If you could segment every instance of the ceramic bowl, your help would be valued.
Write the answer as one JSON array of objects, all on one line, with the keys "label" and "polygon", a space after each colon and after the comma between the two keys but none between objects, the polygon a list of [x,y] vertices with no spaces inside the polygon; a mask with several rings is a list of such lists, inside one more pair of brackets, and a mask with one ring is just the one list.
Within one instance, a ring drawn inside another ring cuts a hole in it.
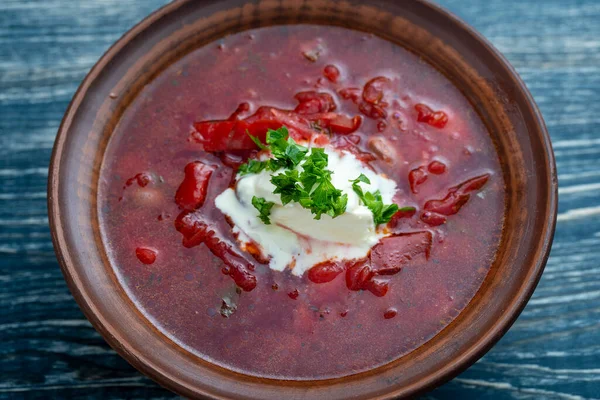
[{"label": "ceramic bowl", "polygon": [[[169,389],[187,397],[272,399],[335,399],[394,398],[422,393],[452,378],[482,356],[508,330],[528,301],[541,275],[550,250],[557,212],[557,178],[550,140],[539,111],[524,84],[503,56],[478,33],[445,10],[424,1],[234,0],[217,1],[183,0],[170,4],[151,15],[128,32],[107,51],[84,80],[69,106],[57,136],[49,176],[49,211],[52,236],[58,259],[71,292],[89,320],[115,350],[139,370]],[[507,186],[505,228],[496,260],[477,294],[455,320],[432,339],[414,351],[382,367],[344,378],[315,381],[289,381],[257,378],[226,370],[199,358],[180,347],[157,330],[134,305],[116,279],[107,257],[99,232],[96,197],[99,173],[103,155],[116,123],[142,88],[169,65],[200,46],[228,34],[262,26],[299,23],[334,25],[369,32],[396,43],[420,55],[448,77],[470,100],[488,128],[496,144]]]}]

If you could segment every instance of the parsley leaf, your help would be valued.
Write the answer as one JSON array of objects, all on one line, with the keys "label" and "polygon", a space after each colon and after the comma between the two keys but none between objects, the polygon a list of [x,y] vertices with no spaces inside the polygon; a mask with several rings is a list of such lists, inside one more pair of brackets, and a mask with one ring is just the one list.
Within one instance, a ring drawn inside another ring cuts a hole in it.
[{"label": "parsley leaf", "polygon": [[376,224],[380,224],[389,222],[395,213],[399,210],[399,206],[397,204],[391,203],[393,204],[384,205],[382,210],[378,218],[374,218]]},{"label": "parsley leaf", "polygon": [[268,165],[268,162],[258,161],[259,160],[249,159],[248,163],[240,165],[238,172],[240,175],[244,175],[252,173],[258,173],[265,169]]},{"label": "parsley leaf", "polygon": [[300,183],[298,170],[292,169],[294,170],[288,170],[272,177],[271,182],[275,187],[274,194],[280,194],[283,205],[285,205],[293,201],[299,202],[300,198],[306,197],[306,193]]},{"label": "parsley leaf", "polygon": [[274,158],[273,166],[276,166],[280,168],[295,168],[304,158],[308,151],[306,147],[296,144],[294,140],[289,137],[288,129],[284,126],[276,130],[269,129],[266,137],[266,141]]},{"label": "parsley leaf", "polygon": [[308,148],[301,146],[297,144],[290,138],[288,138],[288,146],[285,150],[285,156],[288,162],[292,164],[292,167],[296,167],[305,157],[308,151]]},{"label": "parsley leaf", "polygon": [[268,148],[268,147],[263,144],[260,140],[260,139],[250,134],[248,130],[246,130],[246,132],[253,142],[262,150],[264,150]]},{"label": "parsley leaf", "polygon": [[399,210],[399,206],[393,203],[392,204],[384,205],[380,191],[378,189],[375,193],[369,192],[364,193],[359,184],[360,182],[370,184],[370,180],[364,174],[360,174],[358,178],[351,180],[353,189],[365,206],[372,212],[375,225],[389,222],[393,215]]},{"label": "parsley leaf", "polygon": [[306,147],[296,144],[294,140],[290,138],[288,129],[284,126],[276,130],[268,129],[266,136],[266,145],[260,142],[258,138],[247,133],[257,146],[262,150],[270,150],[273,157],[266,161],[249,160],[248,163],[240,165],[238,171],[242,176],[250,173],[258,173],[265,169],[272,171],[276,171],[283,168],[287,168],[292,169],[299,165],[306,155],[308,151]]},{"label": "parsley leaf", "polygon": [[328,164],[328,157],[322,148],[313,148],[310,155],[302,166],[303,170],[301,177],[303,186],[307,191],[312,192],[319,179],[326,179],[330,180],[331,172],[325,169]]},{"label": "parsley leaf", "polygon": [[264,224],[269,225],[270,221],[269,217],[271,210],[275,203],[266,201],[264,198],[260,198],[253,195],[252,201],[252,205],[259,211],[259,217]]},{"label": "parsley leaf", "polygon": [[305,158],[305,162],[301,165],[302,171],[300,174],[296,169],[287,171],[272,177],[271,181],[276,187],[274,193],[281,194],[282,202],[286,204],[291,201],[296,201],[303,207],[311,210],[317,220],[321,218],[322,214],[326,214],[334,218],[344,213],[346,209],[347,201],[347,195],[343,194],[341,190],[336,189],[331,182],[331,176],[332,172],[326,169],[328,163],[328,159],[327,155],[322,148],[313,148],[309,156]]},{"label": "parsley leaf", "polygon": [[[348,200],[348,195],[335,188],[331,181],[332,171],[328,170],[328,157],[323,148],[313,148],[309,155],[309,149],[296,143],[289,135],[288,129],[284,126],[276,130],[268,129],[266,136],[266,146],[257,137],[249,135],[259,148],[271,151],[272,158],[266,161],[251,160],[239,167],[238,174],[243,175],[254,173],[258,173],[266,169],[272,171],[284,170],[271,177],[271,182],[275,187],[274,193],[280,195],[283,205],[293,202],[297,202],[304,208],[309,209],[318,221],[324,213],[334,218],[345,212]],[[253,197],[252,204],[260,212],[259,216],[265,224],[270,224],[269,213],[274,204],[262,198]]]},{"label": "parsley leaf", "polygon": [[287,127],[283,126],[282,127],[276,130],[268,129],[266,137],[266,143],[270,145],[271,145],[282,139],[287,139],[289,135],[289,131],[288,131]]}]

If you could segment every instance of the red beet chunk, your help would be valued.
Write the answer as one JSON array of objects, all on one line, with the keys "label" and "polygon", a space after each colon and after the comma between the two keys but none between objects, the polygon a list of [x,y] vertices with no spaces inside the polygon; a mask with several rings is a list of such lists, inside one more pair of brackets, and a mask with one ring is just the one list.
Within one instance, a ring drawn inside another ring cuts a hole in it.
[{"label": "red beet chunk", "polygon": [[368,281],[367,281],[365,285],[365,289],[370,291],[374,295],[378,297],[382,297],[386,295],[389,290],[389,279],[385,278],[377,277],[373,277]]},{"label": "red beet chunk", "polygon": [[487,182],[489,180],[490,174],[483,174],[485,175],[478,176],[470,179],[457,186],[457,191],[461,193],[466,194],[476,191],[482,188]]},{"label": "red beet chunk", "polygon": [[446,172],[446,165],[443,163],[439,161],[432,161],[428,166],[428,171],[431,173],[436,175],[440,175]]},{"label": "red beet chunk", "polygon": [[329,81],[333,83],[337,83],[338,80],[340,75],[340,71],[339,70],[336,66],[332,65],[327,65],[324,69],[324,75]]},{"label": "red beet chunk", "polygon": [[297,141],[306,140],[311,140],[319,131],[313,127],[315,123],[324,129],[329,129],[332,133],[347,134],[354,132],[360,127],[362,120],[359,116],[351,117],[333,112],[337,107],[331,94],[314,91],[304,91],[296,94],[295,98],[300,104],[292,111],[265,106],[258,108],[254,114],[242,120],[238,119],[241,114],[249,110],[249,103],[241,103],[228,120],[203,121],[194,123],[194,130],[191,134],[190,141],[201,144],[206,152],[215,152],[249,150],[259,149],[249,135],[257,137],[261,142],[265,141],[267,131],[271,129],[276,130],[283,126],[287,127],[291,138]]},{"label": "red beet chunk", "polygon": [[195,131],[193,131],[190,137],[191,141],[202,144],[206,151],[218,151],[227,150],[229,139],[237,123],[236,121],[205,121],[201,122],[195,122],[194,127]]},{"label": "red beet chunk", "polygon": [[336,109],[336,105],[332,96],[327,93],[323,93],[314,91],[306,91],[297,93],[294,97],[299,103],[294,111],[302,115],[331,112]]},{"label": "red beet chunk", "polygon": [[299,296],[299,291],[296,289],[294,289],[294,290],[288,293],[288,295],[291,299],[296,300]]},{"label": "red beet chunk", "polygon": [[182,212],[177,218],[175,222],[175,227],[183,236],[183,245],[188,248],[204,243],[211,252],[222,260],[225,265],[224,272],[232,278],[239,287],[246,291],[250,291],[254,289],[257,283],[256,278],[251,272],[255,267],[235,252],[232,246],[218,238],[214,229],[206,222],[202,216],[197,213],[192,213]]},{"label": "red beet chunk", "polygon": [[386,319],[390,319],[394,318],[397,314],[398,313],[396,308],[390,307],[384,313],[384,318]]},{"label": "red beet chunk", "polygon": [[[195,130],[191,135],[190,140],[203,145],[204,150],[208,152],[215,152],[231,150],[252,150],[258,148],[248,134],[256,137],[264,143],[268,129],[276,130],[284,125],[288,127],[291,137],[297,140],[302,138],[309,139],[313,132],[310,128],[310,122],[296,113],[265,106],[261,107],[252,115],[243,120],[236,119],[240,112],[244,112],[246,108],[243,102],[232,115],[229,120],[203,121],[194,123]],[[316,99],[325,105],[323,109],[330,111],[331,105],[335,106],[330,95],[326,94],[317,94]],[[302,95],[301,98],[308,99],[308,95]]]},{"label": "red beet chunk", "polygon": [[246,102],[242,102],[237,108],[231,115],[228,119],[230,121],[240,120],[239,116],[244,113],[249,111],[250,109],[250,104]]},{"label": "red beet chunk", "polygon": [[357,145],[360,141],[360,137],[355,135],[349,135],[345,136],[337,136],[332,139],[331,144],[334,148],[347,151],[351,153],[360,161],[364,163],[368,163],[377,159],[371,152],[366,152],[361,150]]},{"label": "red beet chunk", "polygon": [[182,243],[184,247],[191,248],[199,245],[205,241],[209,231],[209,227],[202,217],[197,214],[184,211],[178,215],[174,222],[176,230],[180,232],[183,236],[183,240]]},{"label": "red beet chunk", "polygon": [[369,282],[374,275],[374,273],[371,268],[369,264],[367,259],[354,262],[346,271],[346,284],[349,290],[361,290],[366,289],[367,282]]},{"label": "red beet chunk", "polygon": [[432,244],[432,234],[426,230],[421,232],[399,234],[383,238],[377,245],[372,248],[370,257],[371,261],[371,267],[375,274],[380,275],[392,275],[398,273],[402,267],[410,262],[417,256],[422,254],[428,259]]},{"label": "red beet chunk", "polygon": [[468,180],[460,184],[449,189],[447,194],[442,200],[431,200],[425,203],[424,208],[427,212],[428,211],[447,216],[456,214],[467,202],[470,198],[470,193],[483,187],[489,178],[489,174],[485,174]]},{"label": "red beet chunk", "polygon": [[205,200],[210,178],[216,167],[208,165],[198,161],[187,164],[184,171],[185,176],[176,193],[175,197],[175,201],[178,206],[184,210],[192,211],[201,207]]},{"label": "red beet chunk", "polygon": [[361,98],[362,92],[360,88],[345,88],[338,91],[339,95],[344,99],[353,101],[354,103],[358,103],[358,100]]},{"label": "red beet chunk", "polygon": [[137,248],[136,249],[136,255],[139,261],[147,265],[153,264],[156,261],[157,253],[155,250],[149,248],[143,247],[139,247]]},{"label": "red beet chunk", "polygon": [[346,284],[348,289],[356,291],[361,290],[367,290],[376,296],[382,297],[386,295],[389,289],[389,280],[385,278],[377,277],[366,258],[362,260],[355,261],[349,265],[346,271]]},{"label": "red beet chunk", "polygon": [[[241,289],[248,292],[253,290],[257,286],[257,281],[255,276],[248,271],[250,271],[248,265],[250,264],[246,264],[240,256],[230,253],[226,253],[227,257],[223,258],[224,263],[230,267],[228,274]],[[212,250],[213,252],[212,248],[208,247]]]},{"label": "red beet chunk", "polygon": [[203,145],[204,150],[209,152],[218,151],[222,151],[232,149],[251,149],[257,147],[248,136],[248,142],[245,142],[242,135],[247,136],[246,131],[249,127],[249,123],[242,121],[205,121],[203,122],[198,122],[194,124],[195,131],[191,135],[190,140]]},{"label": "red beet chunk", "polygon": [[308,279],[315,283],[324,283],[329,282],[333,280],[340,274],[344,271],[344,266],[338,262],[332,261],[326,261],[313,266],[308,272]]},{"label": "red beet chunk", "polygon": [[456,214],[469,199],[470,195],[466,194],[462,194],[455,192],[450,192],[444,199],[440,200],[431,200],[425,203],[424,208],[427,211],[434,212],[438,214],[447,216]]},{"label": "red beet chunk", "polygon": [[304,116],[298,114],[292,111],[279,110],[271,107],[270,112],[272,116],[277,122],[279,127],[286,126],[288,129],[290,137],[296,141],[303,140],[310,140],[316,132],[311,127],[311,121]]},{"label": "red beet chunk", "polygon": [[448,115],[442,111],[434,111],[429,107],[423,104],[418,104],[414,106],[418,114],[417,120],[420,122],[426,123],[433,127],[440,128],[444,128],[448,121]]},{"label": "red beet chunk", "polygon": [[312,137],[312,144],[318,147],[325,147],[328,143],[329,145],[330,141],[329,136],[325,134],[315,133]]},{"label": "red beet chunk", "polygon": [[362,122],[362,118],[359,115],[352,118],[342,114],[332,113],[325,113],[327,114],[322,114],[307,116],[307,118],[314,122],[318,123],[321,128],[329,128],[332,133],[346,135],[355,132],[360,126]]},{"label": "red beet chunk", "polygon": [[381,105],[368,103],[369,102],[364,102],[359,103],[359,109],[363,114],[372,119],[383,119],[387,118],[387,113],[385,109]]},{"label": "red beet chunk", "polygon": [[393,227],[395,227],[398,223],[400,219],[407,218],[412,218],[416,213],[416,208],[414,207],[405,207],[401,208],[393,215],[388,224],[388,226]]},{"label": "red beet chunk", "polygon": [[384,94],[384,90],[389,86],[390,82],[389,78],[381,77],[377,77],[370,80],[365,84],[362,95],[363,100],[367,103],[374,105],[379,104],[383,100]]},{"label": "red beet chunk", "polygon": [[424,222],[431,226],[438,226],[443,224],[447,222],[447,218],[445,216],[432,212],[428,211],[421,213],[420,219]]},{"label": "red beet chunk", "polygon": [[409,178],[408,176],[410,186],[413,193],[418,193],[418,186],[422,184],[426,181],[428,176],[427,172],[423,166],[414,169],[409,172]]},{"label": "red beet chunk", "polygon": [[150,174],[144,173],[138,173],[133,177],[128,179],[125,184],[124,188],[128,187],[134,184],[135,182],[140,187],[145,187],[149,184],[153,182],[152,176]]},{"label": "red beet chunk", "polygon": [[362,120],[361,116],[356,116],[352,118],[342,115],[338,115],[330,121],[329,126],[330,130],[334,133],[341,134],[348,134],[356,131],[360,127]]},{"label": "red beet chunk", "polygon": [[216,154],[222,162],[225,165],[235,170],[237,170],[241,164],[245,163],[250,158],[256,154],[258,150],[230,150],[228,151],[220,152]]}]

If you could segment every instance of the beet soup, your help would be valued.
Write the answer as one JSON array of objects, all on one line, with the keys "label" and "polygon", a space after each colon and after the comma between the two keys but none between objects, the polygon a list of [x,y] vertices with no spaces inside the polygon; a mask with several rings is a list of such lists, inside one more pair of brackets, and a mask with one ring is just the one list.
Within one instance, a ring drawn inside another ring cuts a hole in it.
[{"label": "beet soup", "polygon": [[319,379],[345,376],[381,366],[419,347],[447,326],[474,297],[495,258],[503,228],[505,188],[499,159],[489,133],[470,103],[448,79],[413,53],[372,35],[337,27],[299,25],[261,28],[233,35],[195,50],[169,67],[144,88],[123,115],[110,140],[101,169],[98,197],[100,226],[104,243],[116,275],[133,302],[160,331],[197,356],[229,369],[255,376],[288,379]]}]

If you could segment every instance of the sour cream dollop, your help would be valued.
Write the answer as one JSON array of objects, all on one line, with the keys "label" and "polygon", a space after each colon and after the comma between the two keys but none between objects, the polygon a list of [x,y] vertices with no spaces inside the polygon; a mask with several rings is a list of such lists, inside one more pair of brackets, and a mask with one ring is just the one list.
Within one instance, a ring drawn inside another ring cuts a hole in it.
[{"label": "sour cream dollop", "polygon": [[[375,227],[372,213],[367,207],[361,204],[357,195],[352,188],[351,180],[356,179],[361,173],[368,177],[371,184],[361,183],[362,190],[373,192],[379,190],[385,204],[390,204],[397,189],[395,182],[380,174],[376,173],[364,165],[350,153],[326,147],[325,151],[328,156],[328,169],[332,171],[332,184],[348,196],[348,201],[345,213],[335,218],[323,214],[320,220],[315,220],[312,212],[294,201],[283,206],[279,194],[274,194],[275,187],[270,181],[272,176],[281,172],[264,170],[257,174],[237,175],[235,189],[230,188],[221,193],[215,200],[216,207],[231,219],[234,225],[233,230],[243,250],[251,242],[259,246],[264,256],[270,257],[270,268],[282,272],[287,266],[294,275],[300,276],[314,265],[329,260],[356,259],[366,257],[370,249],[386,234]],[[258,217],[258,212],[251,204],[253,196],[260,197],[275,204],[270,213],[270,225],[264,224]]]}]

